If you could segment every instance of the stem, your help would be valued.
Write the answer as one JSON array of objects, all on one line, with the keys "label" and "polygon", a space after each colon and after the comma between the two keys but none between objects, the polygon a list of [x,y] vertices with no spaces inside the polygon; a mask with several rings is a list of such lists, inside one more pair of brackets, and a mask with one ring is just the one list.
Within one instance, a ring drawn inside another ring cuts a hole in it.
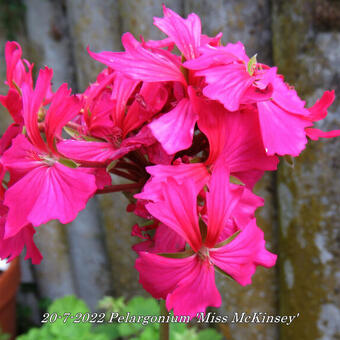
[{"label": "stem", "polygon": [[117,170],[119,169],[111,169],[110,172],[117,175],[136,182],[139,181],[139,178],[123,171]]},{"label": "stem", "polygon": [[[159,326],[160,334],[159,332],[160,336],[159,339],[162,340],[169,340],[169,323],[165,322],[164,323],[160,323],[160,328]],[[165,300],[161,299],[160,302],[160,315],[166,317],[168,314],[168,312],[165,305]]]},{"label": "stem", "polygon": [[107,186],[102,189],[98,189],[96,192],[96,194],[100,194],[116,192],[121,191],[131,191],[136,189],[140,189],[141,185],[140,183],[130,183],[132,184],[127,184],[113,185]]}]

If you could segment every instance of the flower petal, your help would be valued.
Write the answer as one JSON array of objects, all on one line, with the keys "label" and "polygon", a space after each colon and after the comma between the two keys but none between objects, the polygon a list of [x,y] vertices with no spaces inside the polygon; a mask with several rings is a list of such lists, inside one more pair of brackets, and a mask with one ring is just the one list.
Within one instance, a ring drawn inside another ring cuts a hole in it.
[{"label": "flower petal", "polygon": [[184,19],[176,13],[163,5],[164,18],[160,18],[154,17],[154,25],[156,26],[172,39],[175,43],[178,48],[187,60],[195,59],[199,55],[198,48],[200,44],[201,30],[201,24],[200,19],[197,15],[193,13],[189,15],[187,19]]},{"label": "flower petal", "polygon": [[175,289],[180,281],[189,275],[196,261],[195,259],[195,255],[185,258],[179,259],[169,258],[145,252],[140,252],[135,264],[135,267],[139,273],[139,281],[145,290],[151,294],[154,298],[158,299],[160,298],[165,299],[167,295]]},{"label": "flower petal", "polygon": [[181,315],[190,316],[190,318],[196,317],[198,313],[205,313],[207,306],[216,307],[220,307],[221,303],[221,297],[216,287],[214,266],[206,260],[207,261],[201,261],[197,255],[192,263],[192,267],[190,271],[178,284],[177,288],[167,296],[166,303],[167,310],[173,309],[174,315]]},{"label": "flower petal", "polygon": [[298,156],[305,147],[307,140],[305,130],[305,128],[311,126],[312,123],[303,118],[289,113],[277,105],[272,101],[268,101],[266,102],[258,102],[257,104],[259,112],[259,118],[261,129],[263,143],[268,155],[272,155],[276,154],[281,155],[285,155]]},{"label": "flower petal", "polygon": [[163,200],[155,203],[150,203],[146,205],[147,210],[156,218],[166,225],[171,228],[187,241],[194,251],[198,251],[202,244],[202,240],[198,222],[196,203],[198,191],[193,181],[189,179],[179,185],[171,176],[166,183],[162,183],[163,188]]},{"label": "flower petal", "polygon": [[194,128],[197,118],[196,114],[193,110],[190,102],[186,97],[178,103],[174,109],[167,113],[166,113],[159,118],[153,121],[149,126],[155,137],[162,145],[168,154],[174,154],[179,151],[188,148],[192,143]]},{"label": "flower petal", "polygon": [[122,42],[127,52],[108,52],[108,51],[97,53],[91,52],[88,48],[88,52],[92,58],[103,63],[117,71],[121,72],[135,80],[151,82],[166,81],[178,81],[185,84],[186,82],[180,68],[180,62],[179,58],[173,55],[168,51],[156,48],[151,51],[142,47],[142,45],[129,33],[125,33],[122,37]]},{"label": "flower petal", "polygon": [[[79,211],[84,209],[89,198],[93,195],[97,188],[94,175],[86,173],[83,169],[71,169],[61,164],[56,163],[52,166],[45,165],[42,162],[40,166],[30,171],[23,177],[6,191],[4,203],[9,209],[6,225],[5,238],[16,235],[27,223],[32,223],[33,226],[38,226],[53,219],[57,219],[64,224],[68,223],[75,219]],[[25,199],[17,200],[24,195]]]},{"label": "flower petal", "polygon": [[231,187],[229,183],[229,169],[225,167],[221,162],[215,166],[208,186],[210,190],[206,193],[208,221],[207,228],[207,235],[205,241],[205,246],[211,248],[216,244],[220,234],[227,223],[228,220],[235,207],[238,203],[243,193],[244,188],[240,186]]},{"label": "flower petal", "polygon": [[213,263],[222,270],[231,276],[240,284],[244,286],[251,283],[251,278],[255,271],[257,265],[263,265],[267,267],[270,267],[274,265],[276,260],[276,255],[269,252],[264,248],[265,243],[262,230],[257,227],[255,219],[253,219],[241,232],[236,238],[229,243],[219,248],[210,249],[210,255]]}]

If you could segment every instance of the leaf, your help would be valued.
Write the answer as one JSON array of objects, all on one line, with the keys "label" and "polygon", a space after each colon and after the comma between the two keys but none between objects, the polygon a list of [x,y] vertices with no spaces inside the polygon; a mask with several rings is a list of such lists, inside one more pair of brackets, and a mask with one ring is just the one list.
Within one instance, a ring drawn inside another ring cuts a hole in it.
[{"label": "leaf", "polygon": [[118,324],[116,323],[102,323],[104,324],[99,324],[93,328],[92,332],[95,334],[107,335],[108,339],[113,340],[118,339],[120,336],[118,329]]},{"label": "leaf", "polygon": [[[155,316],[159,315],[159,308],[158,304],[155,299],[149,298],[144,298],[139,296],[131,299],[128,303],[125,310],[125,316],[129,312],[131,316],[141,316],[144,318],[147,316]],[[135,335],[139,333],[143,328],[154,328],[154,325],[150,323],[142,325],[142,319],[140,323],[122,323],[118,325],[118,329],[121,336],[126,336]]]},{"label": "leaf", "polygon": [[58,160],[58,162],[70,168],[78,168],[79,166],[79,164],[74,161],[73,160],[61,157]]},{"label": "leaf", "polygon": [[235,177],[230,175],[230,183],[236,184],[239,185],[245,186],[245,185],[242,181]]},{"label": "leaf", "polygon": [[110,170],[114,168],[119,160],[120,159],[116,159],[112,161],[111,161],[107,167],[106,166],[106,171],[109,172],[110,172]]},{"label": "leaf", "polygon": [[73,138],[78,139],[80,135],[80,133],[76,130],[66,126],[64,126],[64,129],[67,134]]},{"label": "leaf", "polygon": [[[64,323],[64,318],[60,318],[62,319],[57,319],[54,323],[50,323],[46,324],[50,329],[51,333],[59,337],[63,336],[67,339],[83,339],[87,333],[89,333],[92,325],[88,322],[84,322],[80,321],[78,324],[74,322],[76,318],[68,318],[66,323]],[[53,302],[51,306],[47,309],[50,314],[55,313],[63,316],[67,312],[71,315],[75,316],[79,313],[81,313],[82,317],[85,313],[89,313],[90,311],[84,301],[79,299],[72,295],[70,296],[66,296]]]},{"label": "leaf", "polygon": [[222,340],[223,338],[221,334],[216,331],[217,330],[210,328],[206,328],[208,329],[203,330],[198,333],[198,340],[212,340],[210,339],[217,340]]},{"label": "leaf", "polygon": [[254,73],[257,62],[257,58],[256,60],[257,54],[255,54],[249,61],[247,65],[247,70],[250,76],[252,76]]},{"label": "leaf", "polygon": [[223,246],[224,246],[232,241],[238,236],[241,231],[242,230],[239,230],[233,234],[225,240],[219,243],[215,246],[215,248],[219,248]]},{"label": "leaf", "polygon": [[228,279],[233,280],[231,281],[235,281],[230,275],[225,272],[215,265],[214,267],[217,272],[221,274]]},{"label": "leaf", "polygon": [[188,249],[182,252],[172,253],[161,253],[157,254],[157,255],[169,258],[185,258],[191,256],[196,253],[191,249]]}]

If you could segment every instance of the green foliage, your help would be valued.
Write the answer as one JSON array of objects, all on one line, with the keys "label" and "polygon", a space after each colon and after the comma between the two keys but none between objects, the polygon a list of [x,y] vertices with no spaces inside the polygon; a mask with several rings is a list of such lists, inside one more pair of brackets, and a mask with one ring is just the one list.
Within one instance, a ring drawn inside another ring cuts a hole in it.
[{"label": "green foliage", "polygon": [[[156,300],[149,298],[145,298],[138,296],[133,298],[127,303],[121,297],[116,299],[111,297],[106,297],[100,301],[99,306],[100,308],[104,308],[108,317],[113,313],[118,313],[125,318],[127,315],[134,316],[159,316],[159,306]],[[113,340],[123,337],[124,339],[135,340],[142,340],[159,339],[159,323],[148,323],[143,325],[142,322],[136,323],[123,323],[115,323],[99,325],[94,331],[102,333],[105,332]],[[222,340],[222,336],[214,329],[207,329],[199,331],[194,327],[188,328],[185,323],[170,323],[170,340]],[[168,313],[173,317],[173,314]]]},{"label": "green foliage", "polygon": [[6,334],[8,333],[3,333],[1,327],[0,328],[0,340],[8,340],[10,339],[10,335]]},{"label": "green foliage", "polygon": [[[159,323],[151,323],[149,319],[145,319],[145,316],[159,316],[159,306],[156,300],[137,296],[127,302],[122,298],[116,298],[106,297],[100,301],[99,308],[106,310],[106,322],[94,326],[88,322],[73,323],[74,319],[69,319],[65,323],[65,318],[57,319],[53,322],[46,323],[40,328],[33,328],[26,334],[17,337],[17,340],[111,340],[122,338],[132,340],[146,340],[157,339],[159,336]],[[222,336],[213,329],[206,329],[202,331],[198,331],[195,327],[188,328],[185,323],[170,323],[170,340],[222,340]],[[74,316],[78,313],[84,314],[90,312],[84,301],[79,299],[74,296],[67,296],[53,302],[48,308],[48,312],[50,316],[54,313],[59,316],[64,316],[66,312]],[[135,318],[139,317],[147,322],[131,322]],[[116,322],[118,315],[125,319],[120,322]],[[127,318],[130,322],[123,322]],[[113,312],[116,317],[112,318]]]},{"label": "green foliage", "polygon": [[[97,334],[92,331],[90,322],[85,322],[73,323],[72,320],[65,322],[65,318],[63,317],[53,322],[46,323],[40,328],[33,328],[26,334],[17,337],[17,340],[80,340],[78,339],[87,340],[111,340],[106,334]],[[74,296],[67,296],[56,300],[49,306],[48,311],[49,315],[55,314],[63,316],[65,312],[70,313],[70,315],[75,315],[78,313],[89,313],[90,311],[84,302]]]}]

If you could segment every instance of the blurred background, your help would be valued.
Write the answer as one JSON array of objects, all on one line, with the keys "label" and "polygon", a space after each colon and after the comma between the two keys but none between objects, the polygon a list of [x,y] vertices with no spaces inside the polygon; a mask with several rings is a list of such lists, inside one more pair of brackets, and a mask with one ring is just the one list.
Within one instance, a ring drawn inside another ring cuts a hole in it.
[{"label": "blurred background", "polygon": [[[6,40],[16,40],[22,45],[24,57],[36,64],[36,69],[48,65],[54,69],[54,89],[67,81],[75,92],[84,90],[102,68],[101,64],[91,60],[86,51],[87,44],[94,51],[122,49],[120,39],[122,33],[130,30],[137,38],[156,39],[163,36],[152,24],[152,16],[162,16],[162,3],[184,16],[194,11],[201,17],[204,34],[213,35],[223,31],[223,43],[243,41],[250,57],[256,53],[258,61],[277,66],[288,82],[295,86],[301,97],[310,105],[326,90],[335,89],[337,98],[325,120],[317,127],[327,130],[340,128],[340,0],[170,0],[67,0],[63,1],[43,0],[0,0],[0,94],[6,94],[4,50]],[[293,167],[281,162],[278,173],[266,175],[256,187],[256,193],[265,198],[267,204],[258,211],[258,225],[263,228],[269,249],[279,255],[277,266],[270,269],[258,268],[251,286],[244,287],[217,275],[223,303],[217,314],[230,315],[234,312],[258,312],[283,315],[300,315],[290,326],[270,324],[233,324],[215,325],[227,339],[314,340],[340,339],[340,138],[310,143]],[[93,200],[72,224],[64,226],[54,222],[39,228],[36,241],[44,257],[40,265],[33,266],[27,261],[22,261],[22,278],[18,311],[24,323],[40,323],[43,304],[68,294],[75,294],[84,299],[91,308],[95,308],[99,299],[106,295],[131,297],[146,294],[138,283],[138,276],[134,266],[135,256],[130,246],[136,241],[130,236],[131,227],[138,219],[125,211],[127,200],[121,193],[104,195]],[[10,123],[9,114],[0,108],[1,135]]]}]

